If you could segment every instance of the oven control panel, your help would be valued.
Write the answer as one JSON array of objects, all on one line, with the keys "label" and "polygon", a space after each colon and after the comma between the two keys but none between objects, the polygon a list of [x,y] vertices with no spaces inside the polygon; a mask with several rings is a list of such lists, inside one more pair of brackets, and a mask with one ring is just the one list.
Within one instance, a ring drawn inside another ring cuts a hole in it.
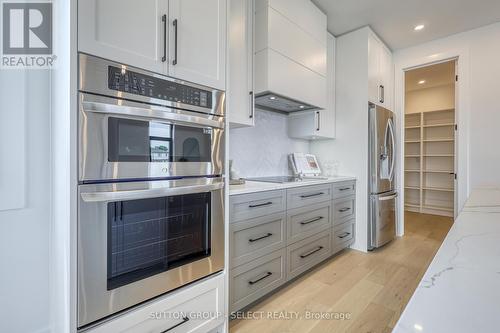
[{"label": "oven control panel", "polygon": [[196,88],[170,81],[139,73],[122,69],[114,66],[108,66],[108,89],[139,95],[163,100],[212,109],[212,92]]}]

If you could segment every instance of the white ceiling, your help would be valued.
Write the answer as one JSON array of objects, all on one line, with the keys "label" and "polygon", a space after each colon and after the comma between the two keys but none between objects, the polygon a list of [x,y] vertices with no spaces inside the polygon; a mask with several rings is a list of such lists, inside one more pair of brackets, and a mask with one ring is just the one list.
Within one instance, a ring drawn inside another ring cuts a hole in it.
[{"label": "white ceiling", "polygon": [[[450,61],[438,64],[407,71],[405,74],[405,87],[406,91],[411,91],[429,88],[439,86],[453,84],[455,81],[455,61]],[[423,84],[419,84],[420,81],[426,81]]]},{"label": "white ceiling", "polygon": [[[356,29],[368,25],[394,50],[411,46],[500,21],[500,0],[367,0],[311,0],[328,15],[328,30],[336,36]],[[419,24],[425,24],[425,29],[417,32],[412,29]]]}]

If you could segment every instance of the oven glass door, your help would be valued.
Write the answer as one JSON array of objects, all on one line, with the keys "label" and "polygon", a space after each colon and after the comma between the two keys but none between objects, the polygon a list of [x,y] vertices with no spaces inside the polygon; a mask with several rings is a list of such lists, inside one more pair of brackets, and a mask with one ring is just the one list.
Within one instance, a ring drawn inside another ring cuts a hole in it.
[{"label": "oven glass door", "polygon": [[183,195],[145,199],[111,202],[107,204],[108,245],[107,258],[108,265],[107,280],[107,289],[111,290],[191,262],[210,256],[211,248],[211,218],[211,193],[196,193]]},{"label": "oven glass door", "polygon": [[220,271],[224,269],[224,184],[221,178],[190,178],[178,180],[79,185],[78,221],[78,326],[82,327],[132,307]]},{"label": "oven glass door", "polygon": [[212,129],[208,128],[191,127],[164,123],[152,121],[146,121],[124,118],[110,117],[108,120],[108,162],[211,162]]}]

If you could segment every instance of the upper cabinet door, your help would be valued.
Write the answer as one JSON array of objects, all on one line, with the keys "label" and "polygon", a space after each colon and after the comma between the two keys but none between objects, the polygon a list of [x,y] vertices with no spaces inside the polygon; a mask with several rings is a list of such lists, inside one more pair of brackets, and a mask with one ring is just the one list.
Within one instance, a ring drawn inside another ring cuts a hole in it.
[{"label": "upper cabinet door", "polygon": [[368,89],[369,101],[388,109],[392,110],[393,106],[393,80],[394,82],[392,55],[391,51],[372,33],[370,32],[368,42]]},{"label": "upper cabinet door", "polygon": [[129,65],[156,72],[166,73],[166,59],[162,60],[166,47],[166,32],[161,17],[168,14],[168,0],[78,0],[78,50],[87,53]]},{"label": "upper cabinet door", "polygon": [[382,106],[392,111],[394,102],[394,68],[392,58],[392,54],[390,50],[383,45],[381,49],[380,60],[380,71],[381,83],[383,90]]},{"label": "upper cabinet door", "polygon": [[253,66],[254,40],[253,28],[254,16],[254,0],[231,0],[229,10],[229,26],[232,28],[228,30],[228,47],[229,53],[228,66],[229,70],[228,93],[229,93],[227,113],[231,126],[254,126]]},{"label": "upper cabinet door", "polygon": [[368,40],[368,93],[369,101],[378,105],[381,105],[381,88],[380,69],[381,45],[374,35],[370,33]]},{"label": "upper cabinet door", "polygon": [[335,59],[336,41],[334,36],[329,33],[327,35],[327,104],[327,108],[319,111],[318,117],[319,117],[318,121],[319,125],[318,136],[322,138],[333,139],[336,135],[336,124],[335,91]]},{"label": "upper cabinet door", "polygon": [[169,0],[169,55],[168,74],[177,78],[220,89],[225,90],[226,39],[226,0]]}]

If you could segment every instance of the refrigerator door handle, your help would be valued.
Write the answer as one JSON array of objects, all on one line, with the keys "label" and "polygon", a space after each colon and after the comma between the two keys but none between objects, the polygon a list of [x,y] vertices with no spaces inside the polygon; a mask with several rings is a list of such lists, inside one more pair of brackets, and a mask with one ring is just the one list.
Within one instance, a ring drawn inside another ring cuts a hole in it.
[{"label": "refrigerator door handle", "polygon": [[392,181],[394,176],[395,158],[395,137],[394,133],[393,120],[389,118],[388,123],[389,130],[391,137],[391,164],[389,176],[389,180]]},{"label": "refrigerator door handle", "polygon": [[383,197],[379,197],[379,199],[377,200],[382,201],[386,201],[394,199],[397,197],[398,197],[398,193],[395,193],[395,194],[388,196]]}]

